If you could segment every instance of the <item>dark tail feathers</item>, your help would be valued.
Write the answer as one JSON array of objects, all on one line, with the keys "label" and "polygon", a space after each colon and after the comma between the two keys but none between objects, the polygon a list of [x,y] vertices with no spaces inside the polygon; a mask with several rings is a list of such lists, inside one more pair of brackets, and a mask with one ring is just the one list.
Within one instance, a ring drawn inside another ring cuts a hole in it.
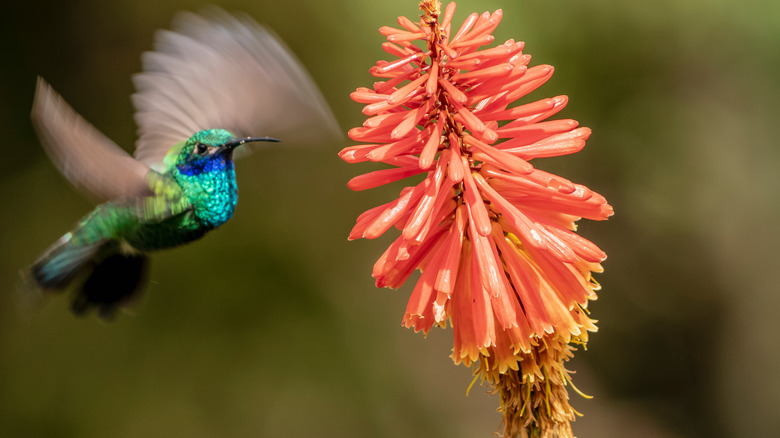
[{"label": "dark tail feathers", "polygon": [[147,258],[140,254],[122,254],[119,250],[119,245],[114,242],[101,242],[93,244],[76,244],[71,241],[70,234],[66,234],[47,250],[31,267],[31,276],[40,288],[51,290],[65,290],[75,279],[87,276],[73,300],[71,307],[75,314],[82,315],[93,306],[97,307],[101,317],[107,318],[112,316],[117,306],[128,302],[142,288]]}]

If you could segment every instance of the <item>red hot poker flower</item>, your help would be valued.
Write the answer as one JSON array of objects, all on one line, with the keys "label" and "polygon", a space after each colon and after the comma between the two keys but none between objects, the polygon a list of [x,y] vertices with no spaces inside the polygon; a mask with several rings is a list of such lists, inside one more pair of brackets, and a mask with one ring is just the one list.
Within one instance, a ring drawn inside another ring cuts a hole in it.
[{"label": "red hot poker flower", "polygon": [[382,80],[367,88],[358,88],[350,97],[364,105],[365,123],[349,132],[350,139],[364,144],[343,148],[339,157],[350,163],[373,161],[393,166],[352,178],[348,185],[353,190],[368,189],[424,173],[421,183],[404,188],[397,199],[361,214],[349,238],[376,238],[394,226],[402,232],[373,266],[377,287],[399,288],[417,268],[422,272],[412,292],[402,323],[426,334],[433,325],[445,326],[449,319],[454,331],[453,361],[469,365],[500,394],[506,436],[572,437],[570,422],[575,418],[565,387],[571,381],[563,363],[571,357],[574,344],[586,344],[589,331],[597,329],[585,310],[599,288],[590,273],[599,272],[606,255],[593,243],[575,234],[577,219],[604,220],[613,213],[605,198],[581,185],[535,168],[530,160],[574,153],[582,149],[591,131],[571,119],[547,120],[566,106],[566,95],[515,105],[516,101],[545,83],[554,71],[549,65],[529,67],[530,56],[522,52],[524,43],[512,40],[488,49],[503,12],[472,14],[453,32],[454,3],[449,3],[442,16],[439,1],[425,0],[420,4],[423,14],[419,23],[399,16],[400,28],[382,27],[379,32],[388,39],[381,47],[396,59],[378,62],[369,72]]}]

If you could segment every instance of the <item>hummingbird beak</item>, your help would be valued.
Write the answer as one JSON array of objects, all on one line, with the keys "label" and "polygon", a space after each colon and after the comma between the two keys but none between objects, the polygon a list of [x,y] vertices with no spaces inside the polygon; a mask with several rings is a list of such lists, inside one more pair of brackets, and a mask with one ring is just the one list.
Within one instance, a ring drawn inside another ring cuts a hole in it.
[{"label": "hummingbird beak", "polygon": [[270,142],[281,142],[278,139],[270,137],[240,137],[238,138],[234,138],[224,143],[219,147],[222,149],[229,149],[231,150],[237,147],[246,143],[263,141]]}]

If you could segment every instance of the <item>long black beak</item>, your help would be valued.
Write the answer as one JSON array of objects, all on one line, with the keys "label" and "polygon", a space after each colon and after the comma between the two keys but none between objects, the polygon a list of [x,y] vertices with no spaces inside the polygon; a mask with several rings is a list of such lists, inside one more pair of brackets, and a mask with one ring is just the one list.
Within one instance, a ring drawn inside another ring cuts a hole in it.
[{"label": "long black beak", "polygon": [[269,137],[238,137],[230,140],[222,144],[221,148],[233,149],[237,147],[246,143],[263,141],[270,142],[281,142],[278,139]]}]

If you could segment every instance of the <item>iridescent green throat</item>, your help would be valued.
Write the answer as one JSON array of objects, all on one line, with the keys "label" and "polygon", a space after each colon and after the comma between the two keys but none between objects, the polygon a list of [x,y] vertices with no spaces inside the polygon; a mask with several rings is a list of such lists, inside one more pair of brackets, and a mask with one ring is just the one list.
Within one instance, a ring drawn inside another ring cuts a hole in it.
[{"label": "iridescent green throat", "polygon": [[192,205],[196,217],[206,228],[215,228],[223,224],[232,217],[238,199],[234,165],[232,159],[232,147],[221,147],[234,136],[229,132],[224,130],[208,130],[199,132],[187,141],[180,152],[176,163],[171,170],[173,175]]}]

